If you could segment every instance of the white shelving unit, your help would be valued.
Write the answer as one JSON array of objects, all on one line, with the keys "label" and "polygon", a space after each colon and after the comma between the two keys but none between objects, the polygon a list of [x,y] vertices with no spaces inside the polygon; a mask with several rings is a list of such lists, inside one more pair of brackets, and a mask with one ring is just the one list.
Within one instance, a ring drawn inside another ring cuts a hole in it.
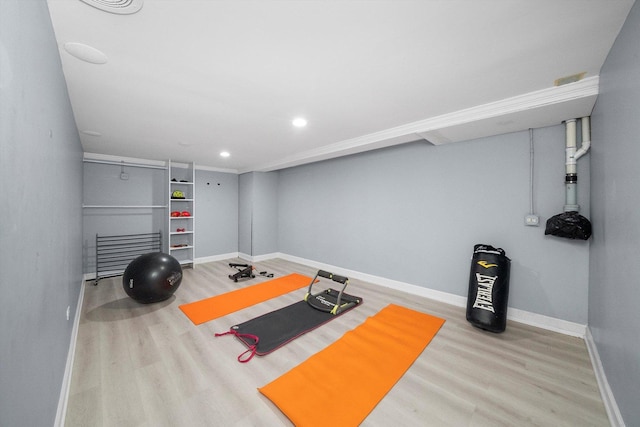
[{"label": "white shelving unit", "polygon": [[[169,253],[175,258],[184,266],[194,266],[195,250],[195,167],[193,163],[186,164],[174,163],[168,161],[169,179],[169,196],[168,243]],[[184,198],[176,198],[175,192],[180,192]]]}]

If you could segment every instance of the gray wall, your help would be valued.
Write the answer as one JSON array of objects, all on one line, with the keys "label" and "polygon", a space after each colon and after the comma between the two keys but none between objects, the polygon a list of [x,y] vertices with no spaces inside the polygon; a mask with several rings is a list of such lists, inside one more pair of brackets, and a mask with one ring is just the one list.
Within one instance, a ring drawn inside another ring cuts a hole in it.
[{"label": "gray wall", "polygon": [[[69,101],[47,7],[46,1],[0,0],[0,179],[3,191],[0,207],[0,293],[2,300],[0,315],[0,425],[4,427],[23,426],[50,426],[54,424],[82,277],[82,237],[81,232],[82,152]],[[69,321],[66,317],[67,306],[72,313]]]},{"label": "gray wall", "polygon": [[240,175],[239,214],[239,252],[245,254],[253,256],[267,255],[278,251],[278,172],[253,172]]},{"label": "gray wall", "polygon": [[[562,212],[564,203],[564,125],[534,130],[535,164],[535,206],[543,225],[539,227],[525,227],[523,218],[529,211],[529,132],[523,132],[441,146],[415,143],[283,170],[279,173],[279,252],[466,297],[467,293],[470,256],[475,243],[484,243],[504,248],[512,261],[510,296],[511,307],[583,324],[587,323],[588,242],[579,242],[544,236],[544,223],[549,217]],[[579,202],[584,208],[580,213],[589,217],[588,155],[579,162]]]},{"label": "gray wall", "polygon": [[593,113],[592,180],[592,206],[594,231],[590,257],[589,326],[597,346],[606,375],[627,426],[640,426],[640,407],[638,403],[638,389],[640,382],[640,298],[638,250],[640,246],[640,182],[639,177],[640,153],[638,120],[640,115],[640,7],[637,2],[633,7],[622,30],[605,63],[600,78],[600,93]]},{"label": "gray wall", "polygon": [[[99,164],[86,162],[83,169],[83,201],[85,205],[130,206],[164,206],[167,201],[166,195],[168,178],[166,170],[134,167],[124,167],[128,177],[127,181],[120,179],[122,167],[115,165]],[[96,234],[103,235],[115,235],[147,233],[162,231],[164,237],[167,230],[167,213],[165,209],[151,208],[138,208],[125,209],[115,208],[83,208],[83,273],[95,273],[95,244]]]},{"label": "gray wall", "polygon": [[254,173],[246,173],[239,176],[238,214],[238,251],[243,254],[249,255],[253,255],[252,244],[252,231],[253,199],[253,189]]},{"label": "gray wall", "polygon": [[[238,174],[227,173],[197,169],[195,175],[195,195],[196,203],[195,220],[196,258],[204,258],[238,251]],[[120,179],[121,166],[92,163],[86,162],[84,166],[83,179],[84,183],[83,200],[86,205],[133,205],[158,206],[167,204],[168,197],[165,193],[169,176],[166,170],[124,166],[128,177],[127,181]],[[95,273],[95,234],[110,235],[156,232],[161,229],[165,236],[168,231],[167,222],[167,209],[84,208],[83,219],[84,273]]]},{"label": "gray wall", "polygon": [[256,256],[270,254],[278,251],[278,172],[255,172],[253,183],[253,255]]},{"label": "gray wall", "polygon": [[238,248],[238,175],[234,174],[202,170],[196,170],[195,190],[196,194],[196,215],[195,219],[196,241],[196,257],[200,258],[237,252]]}]

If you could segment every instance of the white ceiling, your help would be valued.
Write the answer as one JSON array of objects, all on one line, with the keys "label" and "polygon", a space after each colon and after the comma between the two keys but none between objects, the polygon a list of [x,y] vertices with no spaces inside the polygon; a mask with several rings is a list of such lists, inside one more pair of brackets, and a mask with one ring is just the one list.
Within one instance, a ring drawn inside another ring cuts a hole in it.
[{"label": "white ceiling", "polygon": [[[71,103],[85,152],[122,157],[189,162],[216,169],[238,172],[271,170],[420,139],[439,144],[557,124],[567,119],[589,115],[598,93],[600,69],[633,4],[633,0],[391,0],[387,1],[235,0],[95,0],[118,10],[143,5],[135,14],[108,13],[79,0],[48,0]],[[584,79],[556,87],[556,79],[584,72]],[[309,125],[301,129],[291,126],[292,119],[304,115]],[[218,155],[224,149],[232,154],[226,159]]]}]

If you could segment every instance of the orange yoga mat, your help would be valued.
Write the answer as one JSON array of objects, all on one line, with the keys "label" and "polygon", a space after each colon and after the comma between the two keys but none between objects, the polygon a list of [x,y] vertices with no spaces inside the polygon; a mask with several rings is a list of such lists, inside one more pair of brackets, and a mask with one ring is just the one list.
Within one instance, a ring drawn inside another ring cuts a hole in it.
[{"label": "orange yoga mat", "polygon": [[309,285],[312,279],[300,274],[294,273],[279,278],[257,284],[191,303],[180,305],[179,307],[184,313],[194,324],[198,325],[217,318],[270,299],[282,295]]},{"label": "orange yoga mat", "polygon": [[359,326],[343,335],[340,339],[270,383],[258,390],[270,400],[298,427],[335,425],[346,426],[358,426],[410,367],[440,329],[445,320],[400,306],[391,304],[386,307]]}]

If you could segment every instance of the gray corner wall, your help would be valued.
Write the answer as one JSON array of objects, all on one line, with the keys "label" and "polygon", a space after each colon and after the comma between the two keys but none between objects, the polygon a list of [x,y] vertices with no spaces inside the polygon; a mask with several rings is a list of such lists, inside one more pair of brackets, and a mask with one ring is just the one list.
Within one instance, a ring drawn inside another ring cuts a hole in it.
[{"label": "gray corner wall", "polygon": [[239,180],[237,174],[217,172],[197,169],[195,174],[196,214],[195,220],[196,240],[196,258],[200,258],[238,252],[238,190]]},{"label": "gray corner wall", "polygon": [[253,256],[252,230],[253,200],[253,189],[254,173],[244,173],[239,176],[238,197],[238,251],[242,254]]},{"label": "gray corner wall", "polygon": [[278,251],[278,172],[254,172],[253,191],[254,189],[253,204],[253,255],[257,256],[270,254]]},{"label": "gray corner wall", "polygon": [[[3,191],[0,207],[0,293],[2,300],[0,315],[0,425],[4,427],[33,426],[50,426],[54,424],[70,342],[73,323],[82,280],[82,223],[81,204],[82,182],[82,151],[68,97],[46,1],[42,0],[0,0],[0,179]],[[69,307],[70,319],[65,318]]]},{"label": "gray corner wall", "polygon": [[[434,146],[417,142],[279,171],[279,252],[465,297],[468,291],[470,260],[474,244],[483,243],[504,248],[512,261],[509,303],[512,307],[581,324],[587,323],[588,242],[567,240],[544,235],[544,223],[549,217],[562,212],[564,203],[565,130],[563,125],[534,130],[535,210],[541,217],[541,227],[526,227],[523,218],[529,211],[529,173],[530,157],[529,132],[522,132],[441,146]],[[589,155],[578,161],[578,199],[584,216],[589,217]]]},{"label": "gray corner wall", "polygon": [[593,237],[590,256],[589,327],[597,347],[608,381],[626,425],[640,426],[640,407],[637,402],[640,382],[640,263],[638,259],[640,244],[640,153],[638,120],[640,116],[640,5],[635,3],[603,67],[600,78],[600,93],[592,117],[593,124],[592,141],[592,187]]},{"label": "gray corner wall", "polygon": [[279,210],[278,203],[278,172],[252,172],[240,175],[239,196],[239,252],[246,255],[255,256],[265,255],[278,252],[278,214]]}]

